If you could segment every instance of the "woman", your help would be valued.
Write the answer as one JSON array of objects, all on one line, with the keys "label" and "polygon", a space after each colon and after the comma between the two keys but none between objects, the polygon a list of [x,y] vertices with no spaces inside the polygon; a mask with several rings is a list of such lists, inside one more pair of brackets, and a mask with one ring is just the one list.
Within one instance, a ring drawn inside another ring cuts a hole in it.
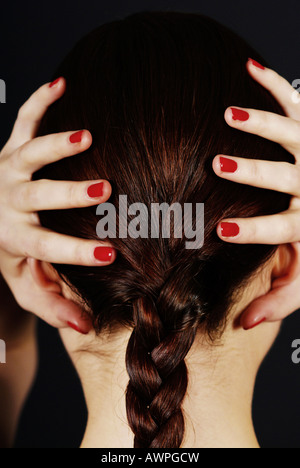
[{"label": "woman", "polygon": [[[251,417],[253,388],[258,368],[279,332],[280,320],[300,306],[299,231],[290,232],[288,239],[278,236],[274,228],[267,242],[262,233],[262,221],[287,220],[289,227],[299,215],[299,170],[293,163],[299,149],[299,106],[292,101],[292,89],[273,72],[259,64],[264,62],[244,41],[214,21],[199,15],[171,13],[143,13],[101,27],[80,41],[58,69],[58,74],[67,80],[67,88],[63,97],[48,109],[38,128],[31,129],[31,139],[36,133],[41,138],[63,141],[66,131],[83,126],[86,130],[70,137],[85,153],[75,158],[60,160],[56,150],[49,166],[43,167],[42,153],[24,153],[28,181],[35,170],[34,181],[15,189],[15,204],[19,202],[21,192],[28,211],[39,210],[42,227],[65,236],[75,236],[96,241],[97,216],[94,208],[71,209],[79,204],[61,205],[54,198],[45,205],[32,204],[28,210],[28,193],[33,200],[32,183],[50,191],[56,180],[98,180],[97,186],[87,191],[102,202],[104,186],[108,198],[111,189],[103,180],[110,180],[113,189],[110,201],[118,208],[119,195],[127,194],[129,204],[140,201],[150,208],[151,203],[205,203],[205,240],[202,249],[186,250],[184,238],[109,238],[111,244],[94,252],[105,268],[86,267],[81,259],[76,267],[53,253],[50,259],[47,242],[39,242],[39,253],[32,256],[32,241],[18,255],[28,258],[26,273],[37,297],[49,312],[45,319],[54,326],[75,325],[81,335],[62,327],[61,336],[81,379],[89,411],[89,420],[81,447],[258,447]],[[34,311],[32,290],[18,288],[7,269],[6,278],[22,306]],[[256,81],[273,91],[274,82],[280,89],[279,104]],[[53,101],[63,94],[65,82],[61,79],[55,82],[57,95],[51,94]],[[247,217],[251,216],[256,233],[247,239]],[[254,185],[260,188],[229,183],[225,178]],[[49,310],[54,297],[58,300],[56,310]],[[70,146],[61,145],[65,156],[70,154]],[[251,174],[262,170],[263,175],[251,180]],[[267,322],[250,332],[244,331],[263,322]],[[268,171],[273,171],[271,183],[267,178]],[[57,208],[69,208],[64,211],[48,211]],[[275,170],[282,175],[274,180]],[[280,191],[264,191],[262,187]]]}]

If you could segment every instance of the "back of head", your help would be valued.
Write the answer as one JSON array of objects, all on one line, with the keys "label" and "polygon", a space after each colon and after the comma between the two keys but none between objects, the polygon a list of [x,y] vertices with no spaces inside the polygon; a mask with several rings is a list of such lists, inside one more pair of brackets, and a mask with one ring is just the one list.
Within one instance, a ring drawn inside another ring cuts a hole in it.
[{"label": "back of head", "polygon": [[[54,265],[56,269],[84,300],[88,306],[98,332],[119,327],[132,327],[132,334],[127,347],[126,362],[129,378],[126,400],[128,421],[135,436],[135,447],[174,448],[181,446],[184,433],[184,421],[181,406],[187,390],[188,376],[185,360],[199,330],[213,338],[224,329],[235,292],[244,287],[249,279],[276,251],[275,246],[235,245],[222,242],[216,234],[217,222],[226,217],[244,217],[272,214],[288,207],[289,196],[233,183],[217,177],[211,167],[213,158],[219,153],[249,158],[292,162],[292,157],[278,145],[229,127],[224,120],[224,110],[231,105],[256,108],[284,114],[270,94],[250,78],[245,67],[248,56],[266,63],[253,49],[231,31],[212,20],[201,15],[170,12],[144,12],[100,27],[79,42],[59,67],[55,76],[65,76],[67,83],[66,94],[48,110],[39,130],[39,135],[83,128],[90,130],[94,143],[84,154],[58,162],[39,171],[35,178],[68,180],[109,179],[114,190],[110,201],[119,209],[119,195],[127,195],[129,205],[139,201],[150,209],[152,203],[205,203],[205,240],[202,249],[187,250],[184,238],[111,238],[111,242],[119,253],[115,264],[102,268],[92,268]],[[42,225],[62,233],[97,240],[96,227],[98,220],[95,208],[40,213]]]}]

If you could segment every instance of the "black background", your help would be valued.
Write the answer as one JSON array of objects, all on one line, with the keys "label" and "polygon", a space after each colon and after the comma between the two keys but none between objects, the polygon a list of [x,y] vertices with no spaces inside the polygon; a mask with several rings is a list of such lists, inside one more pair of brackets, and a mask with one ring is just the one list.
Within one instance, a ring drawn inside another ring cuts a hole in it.
[{"label": "black background", "polygon": [[[248,40],[269,62],[274,68],[291,82],[300,78],[299,41],[299,21],[300,7],[299,0],[272,1],[226,0],[193,1],[189,0],[167,1],[160,0],[120,1],[73,0],[58,2],[53,1],[1,2],[0,10],[0,78],[5,80],[7,88],[7,104],[0,104],[0,147],[4,144],[9,135],[19,107],[35,89],[45,82],[49,81],[56,66],[78,39],[102,23],[122,18],[128,14],[143,10],[172,10],[204,13],[227,25]],[[57,332],[40,322],[39,337],[41,357],[38,377],[23,412],[15,447],[76,447],[80,444],[86,420],[86,411],[78,379],[60,342]],[[280,335],[273,349],[263,365],[258,377],[254,402],[254,421],[259,440],[263,447],[273,448],[300,448],[300,407],[298,401],[300,393],[300,367],[291,362],[291,342],[300,338],[300,315],[296,313],[285,321]]]}]

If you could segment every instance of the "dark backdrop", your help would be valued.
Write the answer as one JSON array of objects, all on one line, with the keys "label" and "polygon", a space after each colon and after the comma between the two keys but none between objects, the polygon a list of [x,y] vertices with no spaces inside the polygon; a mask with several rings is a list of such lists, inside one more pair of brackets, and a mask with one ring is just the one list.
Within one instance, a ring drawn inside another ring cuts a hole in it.
[{"label": "dark backdrop", "polygon": [[[41,1],[21,1],[0,2],[0,78],[7,82],[7,104],[0,104],[0,148],[8,137],[19,107],[36,88],[50,79],[57,64],[80,37],[104,22],[122,18],[128,14],[142,10],[173,10],[205,13],[227,25],[246,38],[268,60],[271,65],[291,82],[300,78],[299,43],[299,0],[272,1],[226,0],[153,0],[117,1],[77,0],[57,2]],[[79,445],[83,432],[86,419],[86,411],[78,379],[58,338],[57,332],[44,324],[40,324],[39,337],[41,356],[38,377],[23,412],[16,443],[16,447],[75,447]],[[300,317],[297,313],[286,320],[281,333],[272,351],[263,365],[258,378],[254,403],[254,420],[259,439],[263,447],[300,448],[300,408],[298,402],[300,391],[300,365],[292,364],[291,357],[292,351],[291,346],[292,340],[300,338]]]}]

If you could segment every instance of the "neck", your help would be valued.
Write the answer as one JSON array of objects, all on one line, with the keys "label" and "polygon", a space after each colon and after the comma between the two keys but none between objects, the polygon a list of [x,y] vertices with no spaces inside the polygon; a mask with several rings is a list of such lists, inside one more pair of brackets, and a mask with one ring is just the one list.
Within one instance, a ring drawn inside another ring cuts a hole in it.
[{"label": "neck", "polygon": [[[182,448],[259,448],[254,431],[251,412],[253,392],[257,371],[263,357],[260,351],[254,357],[251,348],[258,338],[254,332],[232,331],[222,341],[222,345],[212,345],[199,338],[194,344],[186,360],[189,373],[189,381],[188,390],[182,406],[185,417],[185,435]],[[82,382],[88,409],[88,422],[81,448],[134,448],[134,438],[127,422],[124,394],[128,383],[128,377],[125,366],[125,352],[131,331],[127,331],[113,335],[106,339],[97,337],[97,352],[95,352],[95,337],[90,337],[92,347],[86,346],[84,353],[72,352],[69,336],[72,332],[67,330],[62,333],[62,337],[69,350]],[[234,335],[234,347],[232,343],[232,335]]]}]

